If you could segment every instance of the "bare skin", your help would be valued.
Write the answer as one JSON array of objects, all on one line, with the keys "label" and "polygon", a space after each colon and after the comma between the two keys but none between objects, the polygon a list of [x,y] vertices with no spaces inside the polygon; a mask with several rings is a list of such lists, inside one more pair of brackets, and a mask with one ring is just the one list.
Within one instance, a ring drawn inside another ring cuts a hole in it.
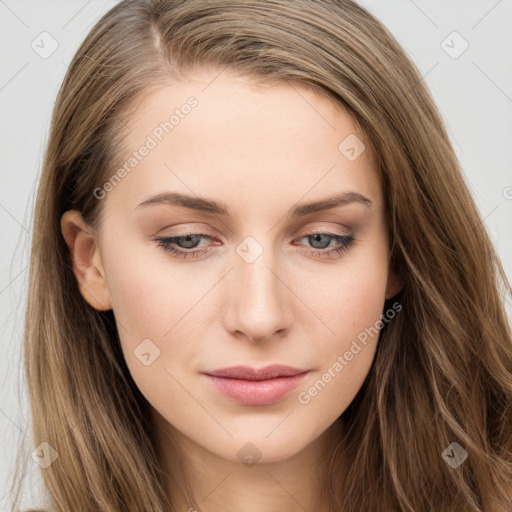
[{"label": "bare skin", "polygon": [[[374,356],[378,336],[373,336],[355,353],[353,341],[381,318],[385,300],[400,291],[400,280],[389,267],[389,245],[382,190],[374,156],[353,138],[338,148],[348,135],[364,140],[347,115],[326,98],[298,85],[260,86],[225,72],[199,70],[189,79],[148,92],[127,120],[126,148],[138,150],[161,122],[193,96],[198,103],[159,141],[116,186],[103,188],[104,221],[99,233],[94,233],[77,211],[66,212],[61,220],[62,232],[73,256],[74,270],[84,298],[97,310],[114,310],[125,358],[134,380],[153,408],[157,430],[169,473],[176,474],[180,459],[202,511],[249,512],[329,510],[320,493],[338,431],[336,421],[356,395],[368,373]],[[245,405],[219,392],[202,371],[243,364],[258,369],[275,362],[310,370],[295,390],[271,405]],[[162,202],[139,206],[143,201],[164,191],[211,199],[226,205],[230,215],[212,214]],[[370,201],[351,201],[326,210],[292,218],[287,215],[294,207],[347,192],[357,193]],[[208,235],[194,244],[175,241],[174,247],[188,252],[203,251],[197,257],[173,255],[154,238],[186,236],[187,232]],[[168,490],[179,510],[193,510],[168,480]],[[327,373],[331,376],[316,393],[310,389]],[[145,340],[146,363],[141,362],[139,346]],[[170,438],[180,447],[175,455]],[[257,464],[247,464],[247,452]],[[344,251],[333,251],[346,243]]]}]

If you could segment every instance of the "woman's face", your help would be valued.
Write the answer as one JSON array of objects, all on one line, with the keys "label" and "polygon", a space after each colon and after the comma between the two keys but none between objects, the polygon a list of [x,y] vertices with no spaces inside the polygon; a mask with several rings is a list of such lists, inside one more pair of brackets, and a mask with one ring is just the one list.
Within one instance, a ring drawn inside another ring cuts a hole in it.
[{"label": "woman's face", "polygon": [[[113,308],[126,361],[135,382],[158,414],[168,422],[171,431],[218,456],[229,460],[270,462],[285,459],[305,448],[327,430],[353,400],[369,371],[374,356],[385,298],[397,293],[388,274],[389,250],[382,192],[375,161],[348,116],[326,98],[298,85],[260,86],[225,72],[198,72],[186,82],[176,82],[147,94],[126,121],[126,162],[121,162],[110,180],[94,192],[105,212],[94,260],[96,279],[80,278],[83,296],[99,309]],[[246,366],[258,370],[271,365],[288,365],[305,374],[264,379],[259,382],[206,375],[227,367]],[[345,200],[323,204],[337,197]]]}]

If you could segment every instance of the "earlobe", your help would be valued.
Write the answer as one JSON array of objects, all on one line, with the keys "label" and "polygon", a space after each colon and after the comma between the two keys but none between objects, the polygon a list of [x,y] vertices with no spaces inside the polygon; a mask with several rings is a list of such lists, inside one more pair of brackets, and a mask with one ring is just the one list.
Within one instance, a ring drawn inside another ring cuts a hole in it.
[{"label": "earlobe", "polygon": [[392,268],[390,268],[388,273],[388,277],[386,291],[385,300],[390,299],[396,295],[403,289],[404,283],[403,279],[399,272]]},{"label": "earlobe", "polygon": [[73,271],[78,282],[80,291],[85,300],[95,309],[104,311],[112,308],[111,299],[105,275],[97,238],[90,229],[78,210],[70,210],[63,214],[61,220],[61,230],[66,243],[69,249]]}]

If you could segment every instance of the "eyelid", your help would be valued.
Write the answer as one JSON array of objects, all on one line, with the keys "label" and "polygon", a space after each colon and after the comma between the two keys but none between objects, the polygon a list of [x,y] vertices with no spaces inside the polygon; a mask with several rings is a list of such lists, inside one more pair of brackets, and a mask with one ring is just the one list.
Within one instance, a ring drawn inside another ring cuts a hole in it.
[{"label": "eyelid", "polygon": [[[207,234],[212,237],[219,237],[218,230],[207,227],[208,225],[200,223],[193,223],[194,227],[188,226],[176,228],[182,224],[180,224],[166,227],[152,236],[171,237],[178,237],[190,235]],[[352,229],[346,226],[331,222],[327,224],[335,225],[335,227],[326,226],[325,223],[321,225],[317,225],[310,228],[304,227],[297,229],[292,236],[295,237],[304,231],[306,234],[321,233],[327,233],[349,235],[353,234]],[[177,229],[177,233],[166,234],[166,229],[173,229],[173,228]],[[341,233],[337,230],[342,230]]]},{"label": "eyelid", "polygon": [[[301,229],[298,233],[304,232],[305,234],[324,233],[329,233],[339,235],[349,235],[353,234],[351,229],[345,226],[341,226],[337,223],[337,227],[333,228],[328,227],[324,225],[310,228],[305,228]],[[340,228],[344,230],[341,233],[338,231]]]},{"label": "eyelid", "polygon": [[[309,249],[305,251],[308,254],[322,258],[330,259],[332,254],[342,255],[353,247],[357,240],[353,234],[341,234],[317,227],[305,232],[299,236],[294,236],[293,240],[294,245],[301,245],[294,243],[301,240],[319,234],[329,237],[337,242],[342,244],[337,247],[325,250],[323,249]],[[198,258],[205,256],[213,250],[211,246],[201,249],[191,248],[191,250],[177,248],[172,246],[173,242],[169,240],[186,238],[190,236],[213,240],[214,237],[206,233],[188,230],[186,234],[175,234],[171,236],[156,237],[153,241],[159,241],[158,246],[163,247],[163,249],[178,258]]]},{"label": "eyelid", "polygon": [[[317,225],[310,228],[303,227],[295,232],[291,237],[292,244],[295,245],[305,237],[317,234],[321,234],[333,237],[338,237],[351,238],[355,240],[354,231],[344,226],[336,224],[336,228],[332,229],[324,225]],[[210,246],[218,246],[220,237],[216,233],[212,233],[213,230],[206,228],[204,224],[196,226],[194,222],[194,227],[190,226],[186,226],[170,234],[158,234],[152,237],[152,241],[164,238],[183,238],[189,236],[196,236],[200,235],[202,239],[210,238]]]}]

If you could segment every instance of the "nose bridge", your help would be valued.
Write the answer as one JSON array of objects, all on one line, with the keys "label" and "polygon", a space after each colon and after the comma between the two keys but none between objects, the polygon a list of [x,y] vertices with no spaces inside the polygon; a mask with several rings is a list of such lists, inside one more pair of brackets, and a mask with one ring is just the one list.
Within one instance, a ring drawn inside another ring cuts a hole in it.
[{"label": "nose bridge", "polygon": [[283,292],[285,287],[279,275],[279,265],[275,254],[269,241],[270,237],[261,242],[255,236],[248,236],[237,246],[230,286],[234,289],[230,306],[231,329],[241,331],[253,340],[267,338],[287,325],[284,315],[286,301]]}]

